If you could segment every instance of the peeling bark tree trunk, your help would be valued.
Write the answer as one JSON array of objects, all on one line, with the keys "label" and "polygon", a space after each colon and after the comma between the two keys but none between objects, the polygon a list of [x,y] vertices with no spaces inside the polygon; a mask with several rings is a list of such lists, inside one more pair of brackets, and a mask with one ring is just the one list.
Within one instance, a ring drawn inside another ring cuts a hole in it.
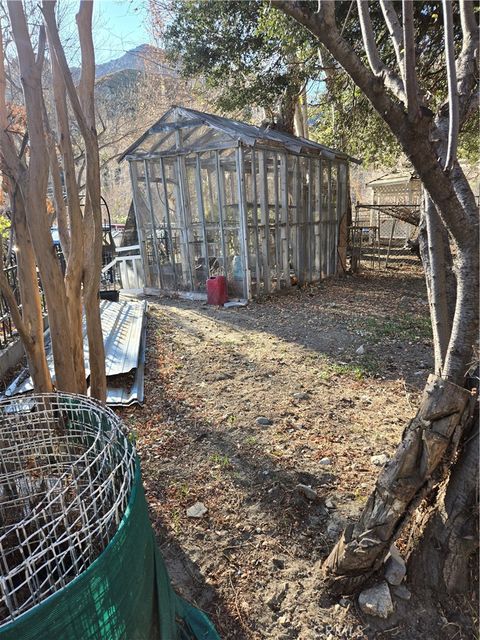
[{"label": "peeling bark tree trunk", "polygon": [[20,296],[22,304],[22,319],[28,338],[23,341],[29,368],[36,392],[49,392],[53,390],[50,373],[47,365],[44,341],[43,317],[37,275],[35,257],[26,222],[24,206],[20,194],[11,193],[11,200],[14,206],[14,230],[18,251],[16,255]]},{"label": "peeling bark tree trunk", "polygon": [[25,180],[20,186],[25,204],[26,218],[39,270],[49,314],[49,324],[55,368],[56,386],[64,391],[76,392],[75,375],[72,353],[72,340],[68,325],[68,317],[63,276],[55,251],[50,231],[46,209],[46,198],[48,178],[48,154],[43,123],[43,98],[41,80],[41,66],[36,64],[22,4],[9,0],[8,9],[16,44],[25,100],[30,146],[29,164]]},{"label": "peeling bark tree trunk", "polygon": [[[325,578],[332,591],[343,593],[353,592],[372,573],[378,569],[405,519],[417,505],[423,490],[428,488],[443,457],[448,454],[455,433],[460,433],[472,415],[471,395],[469,391],[438,377],[430,375],[418,413],[405,430],[402,442],[393,458],[382,471],[358,523],[347,528],[324,565]],[[343,571],[337,570],[340,565]]]},{"label": "peeling bark tree trunk", "polygon": [[439,594],[466,593],[472,584],[471,576],[473,571],[472,561],[478,548],[478,523],[479,427],[478,412],[471,428],[466,434],[465,441],[450,475],[439,487],[436,501],[418,518],[415,527],[417,534],[412,536],[412,547],[408,565],[409,579],[418,586]]}]

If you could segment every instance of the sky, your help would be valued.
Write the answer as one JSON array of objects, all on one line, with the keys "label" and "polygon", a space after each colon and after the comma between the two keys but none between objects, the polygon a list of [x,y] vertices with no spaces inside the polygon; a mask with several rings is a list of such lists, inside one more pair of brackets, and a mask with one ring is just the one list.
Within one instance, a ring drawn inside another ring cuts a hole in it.
[{"label": "sky", "polygon": [[[151,43],[148,15],[148,0],[95,0],[93,6],[93,33],[96,65],[122,56],[125,52],[145,43]],[[78,33],[75,18],[79,5],[79,0],[59,0],[57,7],[57,18],[60,29],[60,33],[70,66],[78,66],[80,62],[80,49],[78,39]]]},{"label": "sky", "polygon": [[151,39],[148,29],[147,6],[147,0],[96,0],[94,7],[94,18],[93,25],[96,60],[97,64],[119,57],[128,50],[145,43],[149,43]]}]

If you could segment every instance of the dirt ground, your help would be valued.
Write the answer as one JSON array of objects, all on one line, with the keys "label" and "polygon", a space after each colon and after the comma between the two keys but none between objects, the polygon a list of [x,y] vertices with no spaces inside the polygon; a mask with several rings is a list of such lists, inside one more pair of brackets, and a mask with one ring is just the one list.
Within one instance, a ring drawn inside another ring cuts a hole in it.
[{"label": "dirt ground", "polygon": [[[396,612],[380,630],[377,623],[362,616],[355,598],[331,599],[322,591],[319,567],[344,525],[358,515],[380,471],[370,460],[375,454],[391,455],[409,418],[413,417],[419,393],[433,364],[426,295],[420,269],[406,272],[366,271],[359,275],[329,281],[242,308],[214,308],[195,302],[167,299],[149,300],[145,406],[123,411],[123,418],[136,435],[152,521],[175,588],[211,615],[223,639],[313,640],[323,638],[452,638],[441,630],[454,624],[438,609],[438,621],[426,620],[412,595],[411,602],[395,601]],[[199,501],[209,510],[200,518],[187,517],[186,510]],[[315,493],[307,498],[297,484],[309,485]],[[454,625],[457,640],[465,635]]]}]

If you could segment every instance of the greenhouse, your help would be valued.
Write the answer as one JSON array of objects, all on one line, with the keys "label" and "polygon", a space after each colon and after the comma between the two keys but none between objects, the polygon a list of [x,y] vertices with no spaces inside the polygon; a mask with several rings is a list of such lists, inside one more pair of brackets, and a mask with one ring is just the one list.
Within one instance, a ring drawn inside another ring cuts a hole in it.
[{"label": "greenhouse", "polygon": [[359,162],[343,153],[269,127],[259,127],[182,107],[172,107],[121,156],[130,163],[136,225],[144,268],[146,289],[205,295],[207,278],[217,275],[226,275],[230,298],[249,299],[287,288],[294,284],[313,283],[337,272],[340,230],[347,211],[349,171],[349,161]]}]

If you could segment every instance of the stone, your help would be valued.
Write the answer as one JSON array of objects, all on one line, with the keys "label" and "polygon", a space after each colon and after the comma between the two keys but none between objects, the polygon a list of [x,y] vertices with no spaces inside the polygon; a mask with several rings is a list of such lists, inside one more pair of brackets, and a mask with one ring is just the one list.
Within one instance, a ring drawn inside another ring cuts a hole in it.
[{"label": "stone", "polygon": [[327,536],[331,539],[335,539],[338,537],[342,530],[342,526],[336,521],[331,521],[327,526]]},{"label": "stone", "polygon": [[308,400],[310,397],[308,393],[304,392],[293,393],[293,398],[297,400]]},{"label": "stone", "polygon": [[278,585],[274,586],[272,592],[267,596],[266,603],[269,608],[275,611],[279,610],[282,602],[284,600],[288,590],[288,582],[283,582]]},{"label": "stone", "polygon": [[319,459],[319,464],[328,466],[329,465],[333,464],[332,463],[331,459],[327,457],[326,457]]},{"label": "stone", "polygon": [[389,462],[389,457],[385,454],[378,454],[380,455],[375,455],[371,456],[370,461],[371,459],[371,463],[377,466],[383,466]]},{"label": "stone", "polygon": [[358,355],[364,355],[365,353],[365,347],[366,346],[362,345],[360,347],[356,349],[355,353]]},{"label": "stone", "polygon": [[335,509],[335,505],[331,499],[329,498],[325,501],[325,505],[327,509]]},{"label": "stone", "polygon": [[272,557],[272,563],[276,569],[284,569],[285,565],[285,562],[283,558],[278,557],[274,557],[273,559]]},{"label": "stone", "polygon": [[390,585],[400,585],[406,574],[406,564],[395,545],[391,545],[389,553],[385,561],[385,578]]},{"label": "stone", "polygon": [[295,490],[299,492],[304,495],[307,499],[312,501],[316,499],[318,497],[316,492],[311,486],[302,484],[297,484],[295,488]]},{"label": "stone", "polygon": [[208,511],[205,505],[201,502],[196,502],[190,507],[186,510],[187,516],[191,518],[196,518],[198,519],[203,517]]},{"label": "stone", "polygon": [[256,424],[262,426],[269,426],[273,424],[273,422],[272,420],[268,418],[263,416],[260,416],[256,418]]},{"label": "stone", "polygon": [[401,584],[397,586],[394,586],[392,589],[393,595],[403,600],[410,600],[412,594],[411,593],[405,585]]},{"label": "stone", "polygon": [[384,581],[361,592],[358,599],[359,606],[363,613],[385,619],[392,614],[394,609],[388,584]]}]

